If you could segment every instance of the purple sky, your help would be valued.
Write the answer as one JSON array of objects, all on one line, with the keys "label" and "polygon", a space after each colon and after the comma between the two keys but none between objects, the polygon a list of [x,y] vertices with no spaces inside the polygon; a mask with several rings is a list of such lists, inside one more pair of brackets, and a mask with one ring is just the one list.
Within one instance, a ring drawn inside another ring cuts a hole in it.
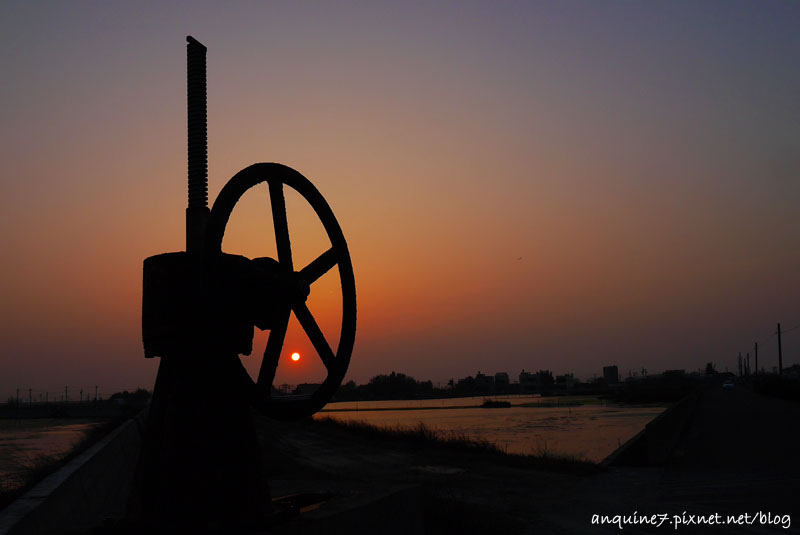
[{"label": "purple sky", "polygon": [[[711,360],[722,371],[759,341],[762,366],[776,366],[775,322],[787,329],[800,324],[800,228],[796,216],[800,190],[800,4],[792,2],[366,2],[181,4],[102,2],[6,2],[0,8],[0,163],[0,259],[0,396],[12,395],[17,388],[42,392],[100,385],[107,394],[122,388],[151,387],[157,363],[143,359],[141,344],[141,261],[149,255],[182,249],[185,194],[185,35],[193,35],[209,47],[209,192],[212,199],[231,175],[255,161],[277,161],[294,167],[311,179],[330,202],[349,241],[359,294],[359,330],[349,376],[359,382],[393,370],[436,382],[486,372],[544,368],[589,377],[610,363],[626,370],[698,369]],[[231,252],[260,256],[269,216],[255,196],[238,211],[225,243]],[[290,225],[300,233],[298,254],[312,258],[323,245],[299,203],[290,204]],[[335,285],[315,300],[326,335],[336,336]],[[311,355],[306,366],[282,366],[279,379],[292,383],[315,380]],[[800,328],[784,336],[784,364],[800,362]],[[286,349],[304,351],[309,345],[292,330]]]}]

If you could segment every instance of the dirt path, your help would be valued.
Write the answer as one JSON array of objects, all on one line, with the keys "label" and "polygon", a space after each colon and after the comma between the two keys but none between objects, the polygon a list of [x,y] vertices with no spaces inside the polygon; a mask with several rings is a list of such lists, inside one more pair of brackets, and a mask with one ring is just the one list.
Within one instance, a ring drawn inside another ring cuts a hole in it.
[{"label": "dirt path", "polygon": [[413,447],[403,441],[394,441],[376,437],[366,439],[333,426],[322,429],[318,425],[277,424],[258,419],[261,443],[265,443],[268,434],[273,435],[272,448],[266,452],[267,471],[273,498],[299,492],[329,492],[333,494],[355,490],[368,491],[400,485],[417,485],[424,497],[426,522],[430,533],[534,533],[533,527],[543,513],[550,511],[584,477],[509,466],[491,454],[453,451],[442,447]]},{"label": "dirt path", "polygon": [[[800,533],[800,405],[759,396],[739,387],[730,392],[715,388],[705,393],[672,461],[664,468],[613,468],[597,475],[574,475],[512,466],[489,454],[450,451],[436,447],[417,447],[376,437],[365,439],[342,429],[304,425],[276,424],[258,420],[263,444],[272,435],[271,448],[267,453],[269,478],[273,496],[302,492],[342,492],[404,484],[418,485],[425,498],[428,533],[662,533],[679,531],[685,533]],[[747,526],[680,526],[675,530],[675,514],[679,517],[691,515],[765,513],[791,516],[791,529],[757,523]],[[617,527],[591,525],[592,515],[629,515],[635,513],[668,515],[668,520],[659,528],[626,525],[622,531]]]}]

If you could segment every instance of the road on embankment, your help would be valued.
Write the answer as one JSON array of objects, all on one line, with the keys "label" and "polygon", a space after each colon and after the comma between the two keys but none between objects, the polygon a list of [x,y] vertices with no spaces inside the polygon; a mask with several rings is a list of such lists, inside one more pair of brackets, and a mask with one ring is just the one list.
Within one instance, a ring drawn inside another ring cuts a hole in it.
[{"label": "road on embankment", "polygon": [[[727,389],[715,386],[702,393],[695,410],[670,460],[662,467],[613,467],[603,474],[578,483],[570,499],[544,518],[540,526],[548,532],[561,533],[621,532],[618,527],[599,528],[590,524],[592,515],[668,514],[673,515],[732,515],[766,513],[791,516],[791,528],[787,530],[775,525],[765,526],[757,522],[748,526],[677,526],[682,532],[753,533],[800,533],[800,404],[760,395],[742,387]],[[674,525],[645,529],[629,525],[622,531],[628,533],[676,531]]]}]

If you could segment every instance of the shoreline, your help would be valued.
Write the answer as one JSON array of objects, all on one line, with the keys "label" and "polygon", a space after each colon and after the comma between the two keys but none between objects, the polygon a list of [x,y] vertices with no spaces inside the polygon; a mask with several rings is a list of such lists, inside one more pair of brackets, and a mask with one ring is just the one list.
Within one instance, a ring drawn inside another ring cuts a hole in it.
[{"label": "shoreline", "polygon": [[509,453],[496,443],[483,439],[471,437],[467,433],[438,431],[421,423],[414,427],[395,426],[391,427],[383,427],[364,422],[340,421],[326,417],[313,420],[314,425],[342,430],[359,437],[401,443],[406,446],[427,447],[492,456],[503,463],[512,466],[574,474],[592,474],[601,470],[601,464],[569,454],[545,452],[529,454]]},{"label": "shoreline", "polygon": [[[128,416],[95,420],[96,425],[83,431],[83,435],[70,447],[60,454],[36,454],[22,463],[21,469],[8,476],[6,481],[13,478],[18,484],[7,487],[0,487],[0,511],[28,491],[45,478],[58,470],[101,440],[125,421],[128,420]],[[86,420],[82,417],[61,417],[51,419],[67,422],[74,420]],[[39,421],[44,418],[20,419],[20,421],[29,420]]]}]

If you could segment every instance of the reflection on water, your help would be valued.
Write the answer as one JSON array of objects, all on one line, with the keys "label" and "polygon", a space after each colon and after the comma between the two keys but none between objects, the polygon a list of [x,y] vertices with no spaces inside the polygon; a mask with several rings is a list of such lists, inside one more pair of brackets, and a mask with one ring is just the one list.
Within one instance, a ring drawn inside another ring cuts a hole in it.
[{"label": "reflection on water", "polygon": [[9,490],[19,485],[26,472],[44,462],[57,460],[69,452],[98,422],[87,420],[40,419],[8,419],[0,421],[0,490]]},{"label": "reflection on water", "polygon": [[474,439],[483,439],[494,443],[509,453],[535,454],[545,452],[575,456],[597,462],[601,461],[618,447],[644,428],[646,424],[663,411],[664,407],[633,407],[607,404],[597,398],[567,396],[555,398],[545,398],[530,396],[495,396],[491,398],[511,401],[511,408],[482,408],[485,397],[435,400],[330,403],[316,417],[329,417],[344,421],[360,421],[379,426],[415,427],[421,422],[430,428],[443,432],[463,433]]}]

